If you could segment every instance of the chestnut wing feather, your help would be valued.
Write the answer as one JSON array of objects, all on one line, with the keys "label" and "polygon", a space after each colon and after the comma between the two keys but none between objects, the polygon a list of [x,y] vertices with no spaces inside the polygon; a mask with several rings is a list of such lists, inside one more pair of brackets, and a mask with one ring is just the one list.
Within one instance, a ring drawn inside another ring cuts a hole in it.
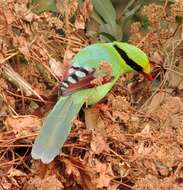
[{"label": "chestnut wing feather", "polygon": [[95,69],[93,68],[87,68],[72,66],[68,69],[67,73],[67,77],[66,75],[64,79],[61,83],[60,88],[60,95],[65,96],[67,96],[80,89],[93,87],[94,85],[91,84],[91,81],[95,79],[94,72],[95,74]]}]

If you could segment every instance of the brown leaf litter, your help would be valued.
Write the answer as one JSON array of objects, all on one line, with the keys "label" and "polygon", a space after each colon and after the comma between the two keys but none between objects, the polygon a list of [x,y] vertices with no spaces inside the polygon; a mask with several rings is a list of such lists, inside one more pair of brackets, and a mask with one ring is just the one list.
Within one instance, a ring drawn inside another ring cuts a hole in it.
[{"label": "brown leaf litter", "polygon": [[[34,94],[26,94],[21,85],[6,79],[1,72],[0,87],[0,180],[0,189],[26,189],[31,190],[38,189],[47,190],[73,189],[96,190],[104,189],[111,190],[123,189],[146,190],[183,190],[183,98],[181,90],[182,74],[182,23],[176,23],[175,16],[183,16],[182,1],[177,1],[169,6],[165,3],[164,5],[149,4],[142,8],[141,14],[149,19],[148,33],[143,30],[140,22],[132,23],[130,41],[140,47],[149,55],[150,59],[155,65],[153,74],[156,79],[152,84],[144,80],[143,76],[132,75],[122,76],[111,91],[102,102],[105,108],[91,107],[82,109],[74,123],[73,128],[59,156],[49,165],[44,165],[40,162],[32,159],[30,153],[32,144],[45,116],[50,110],[57,100],[49,97],[54,94],[59,81],[63,75],[63,70],[67,67],[69,62],[80,49],[90,43],[90,39],[85,32],[92,8],[91,0],[85,0],[81,7],[76,0],[64,0],[57,2],[60,16],[55,16],[50,13],[44,13],[37,15],[31,11],[29,1],[21,1],[9,0],[0,4],[0,43],[1,47],[0,58],[1,68],[9,64],[15,72],[24,79]],[[110,77],[112,69],[103,61],[100,66]],[[37,98],[35,91],[43,100]],[[71,23],[73,16],[75,16],[75,21]],[[65,36],[60,34],[61,29]],[[20,78],[16,77],[16,81]]]}]

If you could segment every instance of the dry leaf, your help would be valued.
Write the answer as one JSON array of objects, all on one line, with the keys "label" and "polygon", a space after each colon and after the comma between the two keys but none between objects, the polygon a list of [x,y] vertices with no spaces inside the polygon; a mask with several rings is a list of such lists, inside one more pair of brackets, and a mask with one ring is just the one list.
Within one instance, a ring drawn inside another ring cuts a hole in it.
[{"label": "dry leaf", "polygon": [[141,189],[145,190],[147,189],[148,190],[161,190],[159,189],[160,181],[157,177],[150,174],[146,175],[144,178],[140,178],[137,182],[134,189],[137,190],[143,190]]},{"label": "dry leaf", "polygon": [[141,132],[140,134],[143,135],[148,135],[150,132],[150,128],[151,128],[150,124],[146,124],[144,128]]},{"label": "dry leaf", "polygon": [[40,118],[37,117],[32,115],[27,115],[23,116],[18,116],[10,117],[10,116],[6,118],[5,123],[6,127],[8,128],[12,128],[17,138],[18,137],[26,136],[34,134],[39,130],[41,126],[41,122]]},{"label": "dry leaf", "polygon": [[75,23],[76,30],[77,29],[83,29],[83,30],[85,29],[86,21],[88,20],[93,9],[92,2],[91,0],[85,0],[82,6],[79,11],[79,15],[78,13]]},{"label": "dry leaf", "polygon": [[63,158],[62,160],[65,164],[66,167],[65,172],[68,174],[66,175],[73,176],[75,180],[76,180],[78,184],[82,184],[83,182],[83,180],[80,173],[79,168],[77,168],[77,166],[68,159],[67,158]]},{"label": "dry leaf", "polygon": [[66,15],[66,13],[68,18],[69,16],[69,18],[73,16],[75,14],[78,7],[78,0],[57,0],[56,2],[57,8],[62,15]]},{"label": "dry leaf", "polygon": [[18,36],[14,37],[14,40],[13,38],[15,45],[16,43],[17,47],[22,54],[28,59],[29,59],[31,55],[30,53],[31,45],[26,37],[22,36],[16,37]]},{"label": "dry leaf", "polygon": [[99,188],[108,187],[110,183],[113,178],[111,175],[111,167],[110,169],[109,165],[101,163],[101,162],[96,161],[96,171],[97,171],[99,175],[100,176],[95,179],[92,180],[96,183],[96,187]]},{"label": "dry leaf", "polygon": [[49,60],[49,64],[51,68],[51,69],[56,76],[60,78],[63,74],[63,69],[62,65],[58,60],[57,62],[54,58],[50,58]]},{"label": "dry leaf", "polygon": [[31,178],[28,182],[28,184],[26,188],[28,190],[32,190],[36,189],[43,190],[63,190],[64,188],[63,184],[59,181],[55,175],[51,175],[53,176],[48,176],[43,179],[37,176],[33,178]]},{"label": "dry leaf", "polygon": [[8,176],[11,177],[27,177],[27,174],[17,169],[13,168],[11,168],[8,172]]},{"label": "dry leaf", "polygon": [[120,112],[124,111],[122,112],[129,110],[130,106],[130,104],[126,99],[125,97],[121,96],[117,96],[111,100],[112,102],[112,108],[118,111],[122,111]]},{"label": "dry leaf", "polygon": [[117,111],[113,111],[112,115],[113,114],[112,116],[114,120],[126,123],[128,122],[130,118],[130,114],[128,113]]},{"label": "dry leaf", "polygon": [[109,125],[106,129],[107,137],[117,141],[118,142],[125,142],[127,141],[126,137],[122,132],[119,124],[112,124],[114,125]]},{"label": "dry leaf", "polygon": [[0,189],[2,186],[2,190],[11,190],[12,188],[12,183],[10,183],[8,179],[5,177],[3,175],[0,181],[0,185],[1,183]]},{"label": "dry leaf", "polygon": [[166,96],[170,96],[168,93],[164,92],[160,92],[156,94],[155,95],[152,99],[151,103],[148,107],[148,111],[151,112],[155,111],[163,102]]},{"label": "dry leaf", "polygon": [[96,132],[92,131],[92,136],[91,145],[90,145],[92,150],[95,154],[99,154],[105,151],[108,152],[108,146],[106,142],[105,141],[104,137],[98,132]]},{"label": "dry leaf", "polygon": [[77,178],[80,177],[80,173],[76,166],[73,165],[71,161],[67,159],[63,159],[64,164],[65,162],[66,168],[66,173],[69,175],[73,175]]},{"label": "dry leaf", "polygon": [[104,74],[104,76],[110,77],[111,79],[112,75],[112,65],[105,61],[101,61],[100,64],[99,68],[101,72],[102,71]]},{"label": "dry leaf", "polygon": [[120,190],[118,189],[119,185],[120,184],[112,184],[108,186],[107,189],[108,190]]},{"label": "dry leaf", "polygon": [[112,78],[112,65],[106,62],[106,61],[102,61],[100,62],[100,66],[95,72],[95,79],[90,82],[91,84],[96,85],[101,85],[105,83],[110,82]]},{"label": "dry leaf", "polygon": [[15,6],[15,8],[14,8],[17,15],[19,15],[19,17],[28,22],[31,22],[37,19],[38,18],[39,18],[38,16],[29,10],[27,8],[26,4],[23,3],[19,4],[21,3],[16,3]]},{"label": "dry leaf", "polygon": [[83,15],[78,15],[76,20],[75,23],[75,27],[78,29],[83,29],[84,31],[85,27],[85,21]]},{"label": "dry leaf", "polygon": [[104,80],[104,78],[100,76],[96,77],[98,78],[93,79],[90,83],[92,85],[98,86],[103,84]]},{"label": "dry leaf", "polygon": [[149,155],[152,151],[152,147],[146,147],[146,143],[147,142],[143,141],[138,145],[138,151],[137,149],[138,153],[139,154],[144,155],[142,156]]},{"label": "dry leaf", "polygon": [[23,91],[27,96],[31,96],[32,95],[37,96],[40,100],[44,102],[44,100],[42,98],[32,87],[25,79],[16,72],[14,71],[10,65],[6,64],[5,64],[3,68],[3,73],[8,80]]},{"label": "dry leaf", "polygon": [[160,64],[160,66],[163,62],[163,56],[159,54],[161,53],[156,51],[155,53],[154,51],[150,58],[150,62],[152,62],[156,64]]},{"label": "dry leaf", "polygon": [[43,181],[42,179],[42,184],[40,190],[60,190],[64,189],[64,187],[62,183],[60,183],[62,182],[58,180],[55,175],[50,176],[46,177]]},{"label": "dry leaf", "polygon": [[74,56],[76,54],[69,48],[67,48],[64,55],[64,62],[63,60],[64,65],[68,65],[69,62],[70,64],[70,62]]}]

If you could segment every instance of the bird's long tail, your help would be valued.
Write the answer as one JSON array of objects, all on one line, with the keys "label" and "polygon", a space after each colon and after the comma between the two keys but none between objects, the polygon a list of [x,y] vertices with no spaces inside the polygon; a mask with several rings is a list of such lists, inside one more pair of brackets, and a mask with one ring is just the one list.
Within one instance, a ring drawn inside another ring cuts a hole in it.
[{"label": "bird's long tail", "polygon": [[34,159],[41,159],[43,163],[48,163],[52,161],[55,157],[55,156],[59,154],[60,149],[63,145],[68,136],[72,126],[72,121],[74,120],[83,104],[83,100],[79,98],[79,101],[75,101],[74,97],[72,96],[73,95],[65,97],[61,97],[54,107],[52,111],[48,114],[48,116],[43,124],[43,126],[41,129],[40,133],[36,139],[34,144],[32,150],[31,154]]}]

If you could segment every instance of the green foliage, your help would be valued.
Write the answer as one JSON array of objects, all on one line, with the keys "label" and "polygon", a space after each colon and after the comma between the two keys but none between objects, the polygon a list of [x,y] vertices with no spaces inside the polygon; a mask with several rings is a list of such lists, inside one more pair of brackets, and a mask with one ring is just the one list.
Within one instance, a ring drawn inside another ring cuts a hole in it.
[{"label": "green foliage", "polygon": [[104,39],[104,41],[111,41],[112,38],[109,39],[109,37],[108,39],[109,35],[115,39],[117,41],[121,41],[122,39],[122,29],[120,25],[116,23],[112,23],[114,24],[104,24],[100,25],[99,29],[101,30],[99,31],[105,31],[104,33],[108,34],[108,38],[106,34],[105,39],[104,37],[101,39]]},{"label": "green foliage", "polygon": [[125,28],[126,23],[128,23],[128,19],[134,15],[139,9],[141,6],[141,4],[138,4],[134,6],[135,0],[128,1],[126,2],[122,2],[125,4],[123,4],[120,2],[116,1],[115,3],[118,3],[117,7],[120,7],[119,5],[122,5],[121,8],[117,10],[112,3],[111,0],[103,0],[97,1],[99,0],[93,0],[94,11],[93,12],[92,16],[95,21],[99,24],[99,33],[103,35],[101,37],[102,41],[111,41],[112,38],[117,40],[120,41],[122,40],[123,36],[124,26]]},{"label": "green foliage", "polygon": [[149,20],[148,20],[147,16],[137,15],[134,16],[134,21],[142,23],[141,24],[141,28],[143,31],[147,31],[148,29],[149,24]]},{"label": "green foliage", "polygon": [[99,26],[99,33],[102,34],[101,39],[104,41],[110,41],[113,39],[115,39],[121,41],[122,37],[122,31],[120,25],[117,23],[116,18],[116,12],[113,5],[112,6],[111,0],[103,0],[97,1],[99,0],[93,0],[94,11],[92,15],[93,18],[98,22]]},{"label": "green foliage", "polygon": [[104,32],[100,32],[99,35],[103,35],[101,36],[105,37],[112,42],[115,41],[117,41],[116,38],[108,33]]},{"label": "green foliage", "polygon": [[[92,16],[94,20],[98,23],[98,28],[96,28],[96,33],[105,34],[105,38],[104,36],[101,37],[102,41],[111,41],[111,37],[110,40],[106,35],[107,33],[111,36],[119,41],[129,40],[128,39],[130,26],[132,22],[137,21],[141,22],[142,26],[142,30],[146,31],[147,29],[148,31],[149,22],[147,18],[140,15],[139,16],[139,12],[142,6],[145,5],[152,3],[160,4],[164,4],[166,0],[129,0],[99,0],[93,0],[94,10]],[[167,1],[168,5],[175,1],[169,0]],[[177,18],[178,23],[180,20],[180,18]]]},{"label": "green foliage", "polygon": [[111,24],[116,23],[116,13],[114,8],[110,0],[93,0],[94,10],[95,8],[96,13],[97,13],[102,17],[105,22],[106,23],[107,23]]},{"label": "green foliage", "polygon": [[39,13],[46,11],[56,12],[57,11],[56,4],[56,0],[32,0],[32,3],[35,5],[34,12]]},{"label": "green foliage", "polygon": [[178,15],[175,17],[176,22],[180,24],[182,23],[183,19],[183,17],[182,17]]}]

